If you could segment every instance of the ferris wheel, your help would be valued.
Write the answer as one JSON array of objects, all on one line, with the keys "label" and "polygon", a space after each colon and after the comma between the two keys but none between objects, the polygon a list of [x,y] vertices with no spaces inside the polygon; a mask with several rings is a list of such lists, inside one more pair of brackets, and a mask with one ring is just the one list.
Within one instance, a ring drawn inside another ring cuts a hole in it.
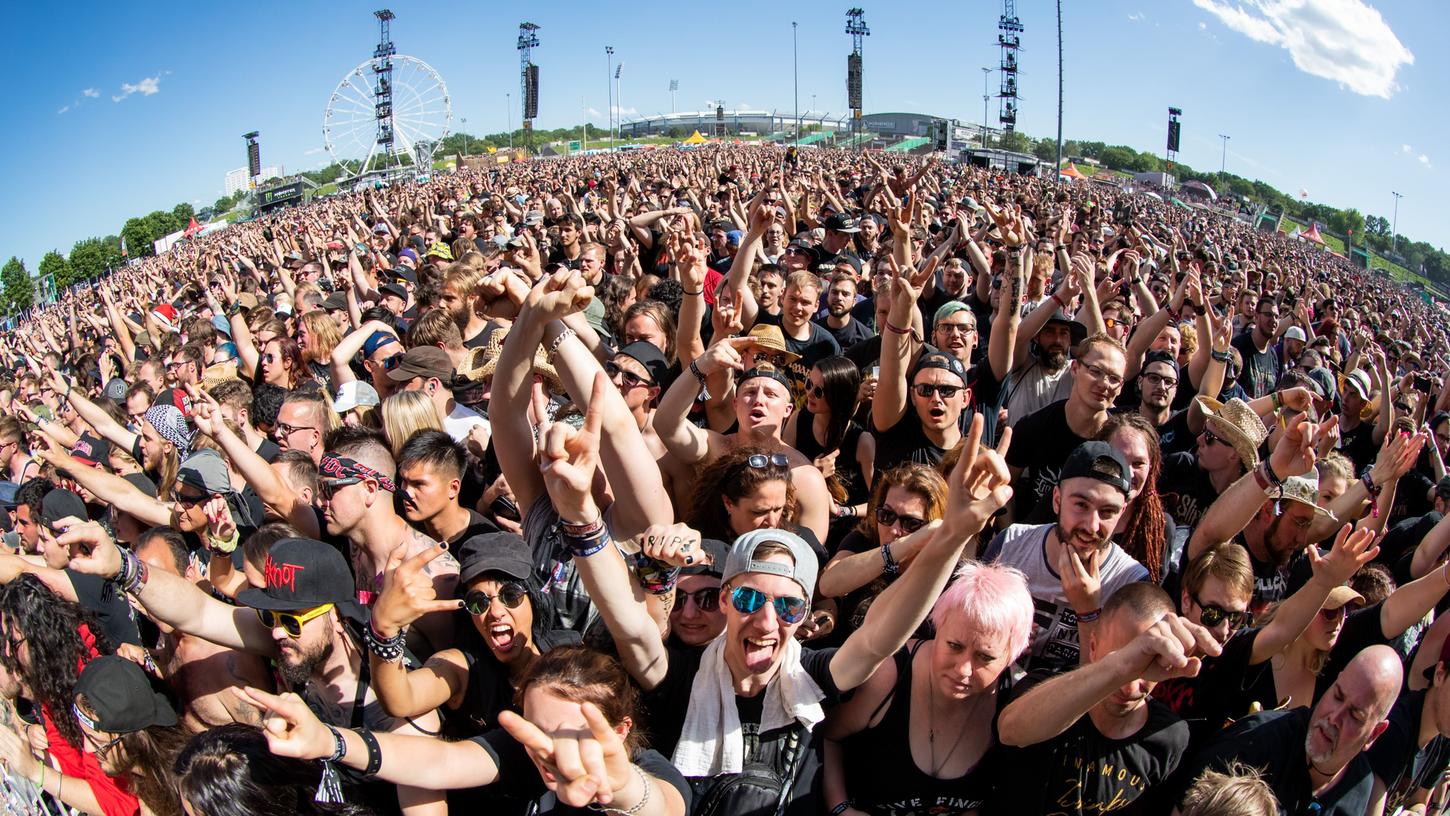
[{"label": "ferris wheel", "polygon": [[324,146],[334,161],[348,167],[348,175],[390,170],[412,165],[422,172],[430,171],[433,150],[447,136],[451,122],[451,105],[445,81],[430,65],[414,57],[389,54],[363,62],[345,76],[330,96],[323,117]]}]

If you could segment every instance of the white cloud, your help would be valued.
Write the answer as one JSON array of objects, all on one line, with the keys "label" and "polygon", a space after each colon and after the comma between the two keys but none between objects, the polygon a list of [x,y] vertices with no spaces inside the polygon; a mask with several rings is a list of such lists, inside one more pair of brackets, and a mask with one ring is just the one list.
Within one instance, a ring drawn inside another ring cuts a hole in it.
[{"label": "white cloud", "polygon": [[83,96],[90,98],[95,98],[99,97],[100,93],[98,89],[94,88],[87,88],[82,91]]},{"label": "white cloud", "polygon": [[1426,154],[1420,154],[1418,157],[1418,161],[1427,167],[1431,167],[1432,166],[1431,162],[1429,158]]},{"label": "white cloud", "polygon": [[1207,29],[1207,24],[1200,21],[1198,24],[1198,28],[1202,31]]},{"label": "white cloud", "polygon": [[597,118],[605,115],[600,111],[592,107],[586,108],[586,113],[589,117],[593,118]]},{"label": "white cloud", "polygon": [[1296,67],[1305,73],[1333,81],[1360,95],[1390,98],[1399,88],[1396,75],[1401,66],[1414,64],[1414,56],[1399,40],[1378,11],[1361,0],[1243,0],[1232,4],[1227,0],[1194,0],[1195,5],[1213,15],[1227,27],[1257,42],[1281,47],[1288,51]]},{"label": "white cloud", "polygon": [[137,84],[121,83],[121,94],[111,96],[113,102],[119,102],[134,94],[139,93],[144,96],[154,95],[159,92],[159,85],[160,75],[152,77],[144,78]]},{"label": "white cloud", "polygon": [[311,156],[320,154],[325,151],[325,147],[315,147],[304,151],[304,156]]},{"label": "white cloud", "polygon": [[58,115],[67,113],[71,109],[71,105],[67,105],[60,108],[57,112]]},{"label": "white cloud", "polygon": [[1402,152],[1407,155],[1413,153],[1411,146],[1407,144],[1402,144]]},{"label": "white cloud", "polygon": [[1145,19],[1145,15],[1141,12],[1134,12],[1127,15],[1128,20],[1135,22],[1141,21]]}]

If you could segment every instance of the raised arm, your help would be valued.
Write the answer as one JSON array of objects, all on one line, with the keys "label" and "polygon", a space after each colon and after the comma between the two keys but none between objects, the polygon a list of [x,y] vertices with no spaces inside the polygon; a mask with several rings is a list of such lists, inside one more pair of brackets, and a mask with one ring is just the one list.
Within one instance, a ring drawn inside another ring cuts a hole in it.
[{"label": "raised arm", "polygon": [[881,367],[877,390],[872,400],[872,423],[876,431],[885,432],[897,424],[910,408],[908,378],[910,361],[919,346],[913,335],[912,313],[917,311],[916,304],[922,288],[931,273],[931,269],[916,270],[894,258],[890,261],[893,268],[891,305],[882,336]]},{"label": "raised arm", "polygon": [[1360,567],[1369,562],[1378,554],[1379,548],[1374,545],[1375,533],[1364,529],[1354,529],[1347,524],[1342,526],[1330,551],[1321,557],[1316,547],[1310,546],[1305,549],[1313,571],[1311,579],[1279,606],[1271,622],[1265,625],[1254,639],[1249,665],[1257,665],[1280,653],[1299,637],[1313,620],[1331,591],[1347,582]]},{"label": "raised arm", "polygon": [[695,464],[710,458],[713,450],[720,444],[718,434],[697,427],[688,421],[688,413],[704,384],[702,377],[708,377],[716,372],[741,370],[743,366],[739,350],[752,342],[749,337],[718,338],[703,354],[684,370],[666,392],[653,418],[653,426],[657,435],[670,453],[686,464]]},{"label": "raised arm", "polygon": [[42,435],[42,445],[47,445],[36,452],[39,457],[70,473],[72,478],[101,501],[129,514],[149,525],[157,526],[170,524],[172,520],[170,508],[158,500],[147,495],[122,477],[101,469],[89,467],[82,464],[68,453]]}]

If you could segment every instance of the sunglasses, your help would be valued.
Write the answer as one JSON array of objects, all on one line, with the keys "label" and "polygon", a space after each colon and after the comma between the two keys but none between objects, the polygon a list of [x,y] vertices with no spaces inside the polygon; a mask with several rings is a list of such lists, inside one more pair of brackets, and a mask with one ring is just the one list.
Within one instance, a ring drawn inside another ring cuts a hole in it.
[{"label": "sunglasses", "polygon": [[1215,627],[1227,620],[1231,631],[1236,631],[1244,625],[1248,616],[1248,612],[1229,610],[1214,604],[1205,604],[1195,596],[1189,596],[1201,610],[1200,620],[1202,625],[1208,628]]},{"label": "sunglasses", "polygon": [[173,499],[176,504],[186,508],[192,508],[208,500],[210,496],[206,494],[196,496],[192,496],[183,494],[178,491],[173,494]]},{"label": "sunglasses", "polygon": [[261,623],[270,630],[281,626],[290,638],[296,639],[301,637],[303,625],[309,621],[326,613],[333,608],[333,604],[329,603],[298,613],[275,612],[271,610],[257,609],[256,612]]},{"label": "sunglasses", "polygon": [[927,520],[899,513],[883,503],[876,508],[876,518],[878,523],[886,527],[890,527],[899,523],[903,531],[908,534],[916,532],[926,525]]},{"label": "sunglasses", "polygon": [[918,396],[929,400],[935,394],[939,394],[945,400],[955,397],[959,392],[963,390],[963,387],[954,385],[921,383],[916,385],[913,390]]},{"label": "sunglasses", "polygon": [[1321,609],[1318,615],[1326,622],[1336,622],[1346,618],[1348,611],[1347,606],[1341,606],[1331,609]]},{"label": "sunglasses", "polygon": [[683,609],[686,600],[693,602],[695,606],[703,612],[715,612],[719,607],[719,587],[696,590],[692,592],[685,592],[677,590],[676,596],[677,602],[677,608]]},{"label": "sunglasses", "polygon": [[404,355],[403,353],[398,353],[383,360],[381,364],[385,371],[390,371],[398,367],[402,363]]},{"label": "sunglasses", "polygon": [[630,371],[621,367],[613,362],[609,362],[604,365],[605,374],[612,380],[617,376],[622,376],[623,385],[627,388],[632,388],[642,386],[653,386],[653,382],[645,379]]},{"label": "sunglasses", "polygon": [[505,607],[512,609],[518,608],[527,596],[527,589],[523,584],[511,581],[502,584],[498,593],[492,596],[480,590],[469,591],[465,597],[464,606],[471,615],[481,616],[487,613],[495,599],[502,601]]},{"label": "sunglasses", "polygon": [[758,454],[752,455],[746,460],[749,467],[757,469],[764,469],[770,466],[784,468],[790,466],[790,460],[783,454],[777,453],[768,455],[762,454]]},{"label": "sunglasses", "polygon": [[802,598],[786,596],[772,597],[753,588],[741,586],[733,588],[730,595],[731,604],[737,612],[746,615],[754,614],[769,602],[773,605],[777,616],[788,624],[797,623],[804,618],[809,609],[809,602]]},{"label": "sunglasses", "polygon": [[345,487],[362,482],[364,479],[360,477],[346,477],[337,479],[321,480],[319,483],[319,491],[323,499],[330,501],[334,497],[335,493]]},{"label": "sunglasses", "polygon": [[1206,445],[1220,445],[1229,446],[1229,443],[1216,435],[1211,431],[1205,430],[1201,432]]}]

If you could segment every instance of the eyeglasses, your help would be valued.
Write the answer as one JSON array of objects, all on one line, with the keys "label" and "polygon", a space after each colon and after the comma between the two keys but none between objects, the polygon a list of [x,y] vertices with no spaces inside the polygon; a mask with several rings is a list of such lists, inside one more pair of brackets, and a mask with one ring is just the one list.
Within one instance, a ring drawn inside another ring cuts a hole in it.
[{"label": "eyeglasses", "polygon": [[731,604],[737,612],[746,615],[754,614],[769,602],[773,605],[777,616],[787,623],[793,624],[803,619],[809,609],[809,602],[803,598],[790,596],[772,597],[751,587],[742,586],[733,588],[730,595]]},{"label": "eyeglasses", "polygon": [[1151,386],[1162,386],[1168,388],[1174,388],[1178,383],[1178,379],[1158,374],[1150,373],[1141,375],[1141,379],[1147,384]]},{"label": "eyeglasses", "polygon": [[876,508],[876,519],[879,524],[888,527],[899,524],[904,533],[908,534],[916,532],[928,523],[925,519],[915,517],[902,514],[883,503]]},{"label": "eyeglasses", "polygon": [[173,500],[177,505],[187,508],[192,508],[206,501],[211,497],[207,494],[203,494],[198,496],[182,494],[178,491],[173,493]]},{"label": "eyeglasses", "polygon": [[749,467],[757,469],[764,469],[771,466],[782,468],[790,466],[790,459],[784,454],[777,453],[768,455],[762,454],[755,454],[748,457],[747,462]]},{"label": "eyeglasses", "polygon": [[1324,608],[1319,611],[1319,616],[1326,622],[1332,623],[1337,622],[1346,617],[1348,611],[1346,606],[1340,606],[1332,609]]},{"label": "eyeglasses", "polygon": [[267,363],[273,363],[279,361],[276,355],[270,353],[266,353],[261,358],[262,362]]},{"label": "eyeglasses", "polygon": [[512,609],[518,608],[527,596],[527,588],[521,583],[510,581],[502,584],[498,593],[492,596],[480,590],[469,591],[465,597],[464,605],[470,614],[480,616],[487,613],[495,599],[502,601],[505,607]]},{"label": "eyeglasses", "polygon": [[692,602],[699,609],[703,612],[715,612],[719,607],[719,587],[701,589],[690,592],[677,590],[676,597],[678,602],[677,608],[683,609],[686,601]]},{"label": "eyeglasses", "polygon": [[947,334],[953,334],[957,333],[966,334],[970,334],[976,332],[976,328],[973,324],[959,323],[937,323],[936,328]]},{"label": "eyeglasses", "polygon": [[333,603],[328,603],[299,613],[275,612],[271,610],[257,609],[256,612],[261,623],[269,629],[275,629],[280,625],[291,639],[301,638],[303,624],[326,613],[333,608]]},{"label": "eyeglasses", "polygon": [[605,373],[611,380],[618,376],[622,376],[623,385],[627,388],[632,388],[642,386],[652,386],[654,383],[626,369],[611,361],[604,364]]},{"label": "eyeglasses", "polygon": [[311,426],[293,426],[287,423],[277,422],[274,428],[284,437],[289,437],[299,431],[308,430],[319,430],[315,427]]},{"label": "eyeglasses", "polygon": [[1104,382],[1111,387],[1118,388],[1123,384],[1124,380],[1123,376],[1112,373],[1097,365],[1079,362],[1079,365],[1095,380]]},{"label": "eyeglasses", "polygon": [[1231,631],[1236,631],[1243,626],[1247,619],[1248,613],[1244,611],[1229,610],[1215,604],[1205,604],[1194,595],[1190,595],[1190,599],[1201,609],[1200,623],[1205,627],[1212,628],[1227,620]]},{"label": "eyeglasses", "polygon": [[1231,446],[1229,443],[1209,430],[1205,430],[1200,433],[1204,441],[1208,446],[1216,445]]},{"label": "eyeglasses", "polygon": [[922,383],[916,385],[913,390],[920,398],[929,399],[935,394],[939,394],[945,400],[955,397],[964,388],[961,386],[938,384]]},{"label": "eyeglasses", "polygon": [[819,398],[824,397],[825,393],[823,386],[814,384],[811,384],[807,390],[810,395]]},{"label": "eyeglasses", "polygon": [[321,497],[325,500],[330,501],[341,488],[365,481],[360,477],[346,477],[336,479],[320,480],[319,485]]}]

